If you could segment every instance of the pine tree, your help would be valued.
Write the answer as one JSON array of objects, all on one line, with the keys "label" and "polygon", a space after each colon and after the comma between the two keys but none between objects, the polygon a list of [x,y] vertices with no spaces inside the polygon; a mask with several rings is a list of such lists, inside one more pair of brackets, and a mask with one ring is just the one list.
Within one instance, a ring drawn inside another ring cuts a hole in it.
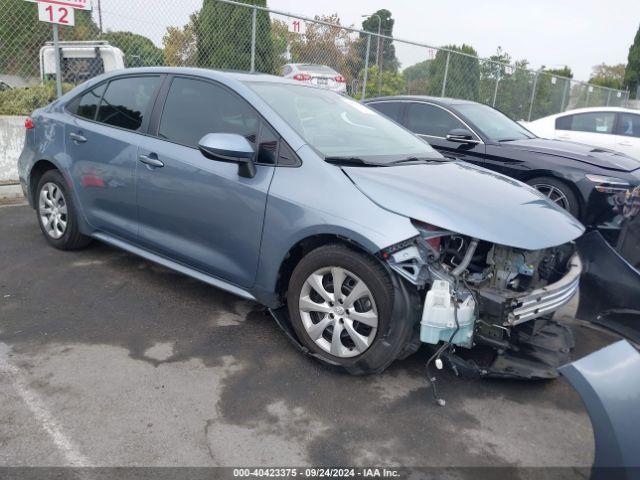
[{"label": "pine tree", "polygon": [[[197,61],[199,67],[220,69],[243,70],[249,70],[251,63],[251,47],[252,9],[210,0],[204,0],[203,6],[198,16],[196,25]],[[256,54],[255,65],[256,71],[266,73],[274,73],[274,63],[269,13],[258,9],[256,21]],[[241,0],[245,3],[250,3],[262,7],[266,6],[266,0]]]},{"label": "pine tree", "polygon": [[629,49],[627,64],[625,72],[624,81],[625,86],[631,91],[631,95],[635,95],[640,85],[640,26],[634,38],[633,43]]}]

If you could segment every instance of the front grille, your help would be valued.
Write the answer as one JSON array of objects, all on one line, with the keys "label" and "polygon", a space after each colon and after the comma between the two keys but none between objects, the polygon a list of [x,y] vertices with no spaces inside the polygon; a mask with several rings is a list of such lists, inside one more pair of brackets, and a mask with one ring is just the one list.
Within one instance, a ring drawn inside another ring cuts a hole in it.
[{"label": "front grille", "polygon": [[582,263],[577,253],[568,262],[569,269],[566,275],[558,281],[520,297],[514,299],[515,304],[512,311],[508,315],[507,323],[510,325],[516,325],[548,314],[558,309],[570,301],[578,289],[580,276],[582,272]]}]

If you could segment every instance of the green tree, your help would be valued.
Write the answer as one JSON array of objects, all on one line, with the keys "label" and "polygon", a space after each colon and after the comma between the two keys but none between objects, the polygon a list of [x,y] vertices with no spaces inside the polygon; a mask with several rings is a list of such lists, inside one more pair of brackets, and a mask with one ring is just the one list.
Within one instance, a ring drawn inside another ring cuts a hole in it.
[{"label": "green tree", "polygon": [[126,31],[109,31],[101,36],[100,38],[109,42],[109,44],[118,48],[124,53],[125,59],[125,64],[127,67],[150,66],[157,66],[163,64],[163,52],[161,48],[156,47],[150,39],[141,35]]},{"label": "green tree", "polygon": [[[47,42],[52,40],[52,28],[50,24],[38,20],[37,4],[20,0],[2,0],[2,9],[5,14],[0,17],[0,72],[31,77],[39,76],[39,50]],[[59,26],[60,40],[94,40],[98,38],[99,30],[92,18],[90,11],[76,10],[75,15],[75,27]]]},{"label": "green tree", "polygon": [[329,15],[316,15],[315,19],[329,24],[307,22],[305,36],[290,32],[289,33],[287,23],[276,19],[272,24],[272,32],[274,56],[274,64],[279,67],[288,62],[299,63],[310,63],[327,65],[346,77],[348,84],[354,76],[351,67],[354,61],[352,45],[354,41],[350,35],[350,31],[340,27],[340,19],[336,13]]},{"label": "green tree", "polygon": [[[450,45],[445,46],[443,50],[438,50],[434,60],[429,63],[429,73],[426,81],[427,95],[441,96],[446,71],[445,97],[460,98],[474,100],[479,99],[480,75],[480,66],[475,49],[469,45],[463,44],[462,46]],[[449,60],[447,68],[447,56],[449,56]],[[463,53],[458,54],[453,52]]]},{"label": "green tree", "polygon": [[168,66],[195,66],[197,63],[197,50],[195,25],[197,21],[197,14],[192,14],[188,23],[183,27],[168,27],[167,31],[163,37],[163,43],[164,63]]},{"label": "green tree", "polygon": [[[249,70],[251,63],[251,47],[252,9],[219,2],[212,0],[205,0],[196,22],[196,29],[197,63],[199,67],[220,69]],[[274,73],[273,50],[271,32],[271,25],[268,12],[258,10],[256,26],[256,54],[255,65],[257,72]],[[266,0],[240,0],[244,3],[250,3],[262,7],[266,6]]]},{"label": "green tree", "polygon": [[589,79],[589,83],[605,87],[617,89],[622,89],[624,84],[626,64],[608,65],[603,63],[593,67],[591,78]]},{"label": "green tree", "polygon": [[424,60],[406,68],[402,71],[406,85],[407,94],[425,94],[427,91],[427,86],[432,60]]},{"label": "green tree", "polygon": [[[402,73],[388,70],[381,72],[380,76],[378,76],[378,67],[374,65],[368,69],[366,89],[366,94],[368,98],[378,95],[381,96],[388,96],[397,95],[405,93],[405,81]],[[354,92],[356,98],[360,99],[361,95],[361,91]]]},{"label": "green tree", "polygon": [[640,26],[635,36],[633,44],[630,46],[627,61],[627,65],[625,71],[624,82],[624,86],[629,89],[632,95],[636,95],[640,86]]},{"label": "green tree", "polygon": [[[396,57],[395,48],[391,40],[386,38],[380,38],[372,35],[371,40],[369,60],[369,65],[374,65],[378,59],[380,70],[389,70],[396,72],[399,67],[399,62]],[[369,32],[377,33],[379,24],[381,35],[392,37],[395,20],[393,19],[390,11],[386,9],[380,9],[365,19],[362,23],[362,30]],[[367,34],[360,33],[360,42],[365,46]],[[380,45],[380,52],[378,55],[378,45]],[[362,51],[366,52],[366,49]]]}]

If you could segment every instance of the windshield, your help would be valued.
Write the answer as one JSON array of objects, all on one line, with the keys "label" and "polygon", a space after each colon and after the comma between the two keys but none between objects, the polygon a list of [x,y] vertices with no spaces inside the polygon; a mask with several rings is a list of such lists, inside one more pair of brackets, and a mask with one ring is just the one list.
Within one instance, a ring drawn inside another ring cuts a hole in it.
[{"label": "windshield", "polygon": [[456,105],[456,109],[465,116],[486,136],[495,141],[509,141],[530,138],[535,138],[535,136],[517,123],[502,113],[486,105],[469,103],[471,104],[464,104]]},{"label": "windshield", "polygon": [[275,83],[248,82],[248,86],[252,89],[264,100],[310,145],[326,157],[341,157],[376,164],[388,164],[405,159],[443,159],[443,157],[425,142],[380,114],[350,98],[333,92],[312,87]]}]

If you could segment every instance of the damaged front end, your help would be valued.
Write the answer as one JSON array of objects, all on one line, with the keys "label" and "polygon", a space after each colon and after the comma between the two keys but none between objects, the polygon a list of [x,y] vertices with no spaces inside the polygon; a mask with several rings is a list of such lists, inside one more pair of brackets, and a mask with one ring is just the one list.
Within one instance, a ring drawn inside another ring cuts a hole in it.
[{"label": "damaged front end", "polygon": [[558,376],[557,368],[570,360],[569,354],[574,345],[572,333],[568,326],[552,320],[553,313],[572,299],[578,289],[582,265],[574,245],[570,243],[555,247],[532,251],[495,244],[414,221],[420,236],[383,250],[380,254],[392,269],[415,286],[423,300],[423,310],[420,325],[420,341],[434,345],[443,344],[436,352],[437,361],[443,361],[458,375],[523,378],[554,378]]}]

